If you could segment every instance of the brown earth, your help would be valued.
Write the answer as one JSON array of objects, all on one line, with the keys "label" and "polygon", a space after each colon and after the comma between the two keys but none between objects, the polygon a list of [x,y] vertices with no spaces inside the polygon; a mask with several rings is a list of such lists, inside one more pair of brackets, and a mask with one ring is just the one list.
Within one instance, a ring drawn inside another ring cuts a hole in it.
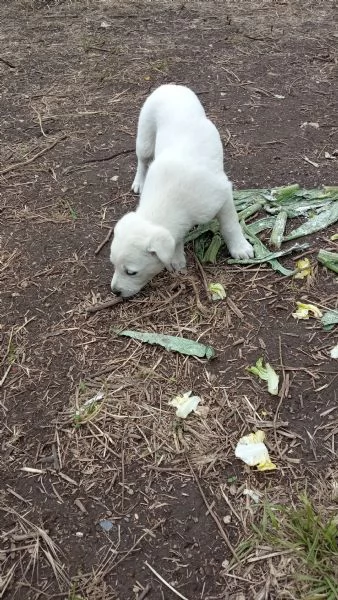
[{"label": "brown earth", "polygon": [[[137,202],[129,191],[135,166],[134,143],[138,111],[149,92],[163,82],[183,83],[195,90],[221,133],[226,149],[226,169],[237,188],[270,187],[296,182],[308,188],[337,184],[337,37],[334,2],[246,1],[155,2],[4,0],[0,7],[1,55],[0,239],[1,437],[1,499],[0,596],[5,599],[134,600],[185,597],[194,600],[302,597],[283,574],[270,561],[228,568],[238,542],[249,536],[256,509],[243,494],[245,487],[263,492],[270,502],[288,502],[305,488],[318,500],[326,503],[337,454],[337,365],[328,352],[337,341],[336,331],[325,332],[316,320],[296,323],[291,313],[301,297],[325,309],[338,307],[335,274],[317,266],[309,283],[283,278],[266,266],[243,268],[222,262],[204,269],[204,278],[224,283],[231,302],[211,306],[190,249],[188,277],[159,276],[135,300],[89,315],[85,308],[110,295],[109,243],[95,255],[95,251],[119,217]],[[126,327],[189,336],[214,345],[219,356],[212,363],[173,354],[117,336],[111,327]],[[264,428],[278,472],[254,473],[233,457],[238,438],[256,427]],[[193,389],[210,409],[205,419],[192,417],[181,426],[168,402],[174,395]],[[244,370],[262,354],[281,374],[282,390],[277,400]],[[103,389],[105,399],[88,421],[74,427],[75,408]],[[335,227],[309,238],[312,263],[320,247],[338,249],[330,239]],[[100,519],[109,519],[113,526],[107,534],[99,524]],[[176,590],[170,591],[149,566]]]}]

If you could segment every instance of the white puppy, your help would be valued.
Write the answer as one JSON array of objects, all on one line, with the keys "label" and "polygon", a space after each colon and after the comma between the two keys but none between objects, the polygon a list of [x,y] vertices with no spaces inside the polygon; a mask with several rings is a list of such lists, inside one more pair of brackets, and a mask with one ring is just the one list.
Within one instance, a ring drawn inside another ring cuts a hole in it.
[{"label": "white puppy", "polygon": [[127,297],[134,295],[140,290],[157,274],[165,268],[171,271],[185,270],[184,237],[194,225],[207,223],[217,216],[220,223],[220,229],[232,258],[248,258],[253,256],[253,248],[245,239],[239,223],[232,195],[232,185],[223,171],[223,149],[218,130],[206,116],[203,108],[196,95],[187,87],[176,85],[162,85],[150,95],[143,106],[139,118],[136,148],[138,163],[136,175],[132,186],[133,192],[141,194],[139,205],[135,212],[131,212],[122,217],[115,226],[110,258],[116,269],[110,286],[114,293]]}]

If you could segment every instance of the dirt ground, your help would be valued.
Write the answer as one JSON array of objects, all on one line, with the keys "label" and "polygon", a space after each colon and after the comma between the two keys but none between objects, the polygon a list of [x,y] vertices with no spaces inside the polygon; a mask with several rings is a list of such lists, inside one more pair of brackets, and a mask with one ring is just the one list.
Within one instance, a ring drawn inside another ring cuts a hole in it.
[{"label": "dirt ground", "polygon": [[[302,598],[302,592],[291,583],[285,557],[237,561],[236,546],[249,536],[257,509],[243,491],[251,488],[272,502],[289,503],[303,490],[330,509],[330,492],[337,456],[337,362],[329,359],[329,350],[337,341],[336,331],[325,332],[318,320],[296,322],[292,316],[296,300],[305,299],[327,309],[337,308],[337,282],[333,272],[317,266],[310,283],[281,277],[267,266],[243,267],[226,264],[226,260],[204,268],[204,279],[223,282],[230,299],[218,305],[208,302],[202,276],[189,249],[189,277],[161,274],[133,301],[91,314],[86,307],[110,297],[109,243],[96,252],[118,218],[138,201],[129,191],[135,166],[134,145],[138,111],[149,92],[163,82],[184,83],[196,91],[224,139],[226,170],[237,188],[270,187],[296,182],[307,188],[337,184],[337,32],[334,1],[221,1],[3,0],[0,7],[0,113],[1,117],[0,188],[1,492],[0,598],[18,600],[65,598],[69,600],[252,599]],[[185,357],[115,335],[115,326],[182,335],[214,345],[218,357],[212,362]],[[233,456],[238,437],[258,427],[266,431],[270,453],[279,470],[263,473],[251,470]],[[190,417],[182,426],[168,402],[174,395],[190,390],[201,396],[210,413],[204,418]],[[273,397],[244,369],[262,355],[278,370],[282,381],[280,396]],[[84,423],[75,422],[76,409],[101,390],[105,399]],[[310,237],[310,260],[324,247],[338,250],[330,239],[336,227]]]}]

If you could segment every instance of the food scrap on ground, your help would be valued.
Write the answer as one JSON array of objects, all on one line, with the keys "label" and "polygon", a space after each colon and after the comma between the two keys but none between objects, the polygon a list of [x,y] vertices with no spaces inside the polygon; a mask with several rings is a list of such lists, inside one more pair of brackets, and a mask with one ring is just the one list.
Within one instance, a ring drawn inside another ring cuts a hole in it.
[{"label": "food scrap on ground", "polygon": [[190,391],[183,394],[184,395],[179,395],[175,397],[169,401],[169,405],[177,408],[176,412],[176,416],[184,419],[192,412],[197,412],[197,408],[200,402],[201,402],[201,398],[197,396],[193,396],[191,391]]},{"label": "food scrap on ground", "polygon": [[212,301],[216,301],[225,299],[227,294],[222,284],[218,283],[210,283],[208,286],[208,290],[211,294]]},{"label": "food scrap on ground", "polygon": [[271,461],[268,450],[264,442],[265,434],[262,430],[259,430],[254,433],[252,433],[241,438],[237,444],[235,451],[235,456],[250,466],[257,466],[257,471],[265,471],[274,470],[278,467]]},{"label": "food scrap on ground", "polygon": [[[326,228],[338,221],[338,187],[332,186],[325,186],[321,189],[301,189],[297,183],[290,186],[268,189],[235,190],[234,195],[234,200],[242,226],[246,235],[253,245],[255,250],[255,257],[251,259],[228,259],[229,264],[250,264],[267,263],[284,276],[293,275],[299,271],[287,269],[276,259],[294,252],[299,252],[310,247],[305,243],[284,247],[285,243],[298,238],[302,238]],[[215,220],[205,225],[198,226],[186,236],[186,242],[193,241],[195,251],[201,263],[215,263],[219,252],[224,246],[224,242],[220,236],[218,222]],[[271,251],[262,241],[257,234],[269,230],[271,231],[269,243],[275,250]],[[303,224],[285,234],[289,221],[296,218],[304,220]],[[263,218],[261,213],[268,215]]]},{"label": "food scrap on ground", "polygon": [[328,269],[332,270],[336,273],[338,273],[338,253],[324,250],[320,250],[318,254],[318,261]]},{"label": "food scrap on ground", "polygon": [[254,366],[247,367],[247,370],[251,373],[257,376],[261,379],[267,382],[269,394],[276,395],[278,394],[279,377],[275,371],[268,362],[264,367],[263,362],[263,358],[259,358]]},{"label": "food scrap on ground", "polygon": [[215,351],[211,346],[203,344],[187,338],[161,334],[127,330],[116,332],[120,336],[126,336],[140,341],[144,343],[160,345],[169,351],[174,351],[178,353],[201,358],[206,358],[209,360],[215,357]]},{"label": "food scrap on ground", "polygon": [[296,265],[297,271],[294,276],[295,279],[304,279],[308,277],[312,274],[312,269],[310,261],[308,258],[304,258],[306,259],[301,259],[296,262]]},{"label": "food scrap on ground", "polygon": [[318,307],[316,305],[312,304],[304,303],[297,301],[296,304],[297,308],[295,312],[291,315],[296,319],[302,319],[306,320],[310,318],[311,317],[317,318],[321,318],[322,317],[322,313]]},{"label": "food scrap on ground", "polygon": [[337,344],[331,349],[330,354],[331,358],[337,359],[338,357],[338,344]]}]

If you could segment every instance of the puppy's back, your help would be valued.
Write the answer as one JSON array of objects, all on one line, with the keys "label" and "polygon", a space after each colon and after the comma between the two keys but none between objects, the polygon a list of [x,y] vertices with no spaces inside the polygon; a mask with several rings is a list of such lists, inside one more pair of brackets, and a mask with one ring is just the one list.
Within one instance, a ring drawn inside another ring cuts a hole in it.
[{"label": "puppy's back", "polygon": [[172,84],[167,84],[159,87],[149,96],[143,106],[141,113],[146,113],[148,117],[151,114],[156,121],[158,126],[167,123],[179,123],[183,124],[196,119],[205,117],[205,112],[199,100],[193,91],[184,86]]}]

